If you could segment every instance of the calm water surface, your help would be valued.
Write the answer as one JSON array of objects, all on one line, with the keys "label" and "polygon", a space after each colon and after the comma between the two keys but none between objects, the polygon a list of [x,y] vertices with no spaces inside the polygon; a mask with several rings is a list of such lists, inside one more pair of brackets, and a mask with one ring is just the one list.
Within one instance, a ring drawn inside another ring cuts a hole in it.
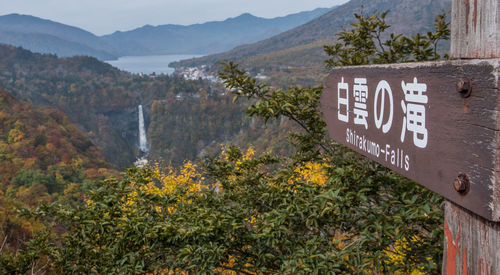
[{"label": "calm water surface", "polygon": [[133,73],[152,74],[150,73],[163,74],[172,74],[175,69],[168,66],[169,63],[181,60],[194,58],[204,56],[202,55],[155,55],[153,56],[127,56],[121,57],[117,60],[109,61],[105,61],[108,63],[122,70],[127,71]]}]

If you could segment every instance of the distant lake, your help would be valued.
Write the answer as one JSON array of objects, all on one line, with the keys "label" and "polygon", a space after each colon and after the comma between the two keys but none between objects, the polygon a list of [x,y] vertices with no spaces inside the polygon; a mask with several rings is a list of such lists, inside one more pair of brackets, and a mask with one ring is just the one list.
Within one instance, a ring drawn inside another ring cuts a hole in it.
[{"label": "distant lake", "polygon": [[154,55],[150,56],[127,56],[121,57],[117,60],[109,61],[105,61],[121,70],[127,71],[133,73],[152,74],[150,73],[163,74],[171,74],[174,72],[174,68],[169,67],[168,64],[172,62],[199,57],[204,55]]}]

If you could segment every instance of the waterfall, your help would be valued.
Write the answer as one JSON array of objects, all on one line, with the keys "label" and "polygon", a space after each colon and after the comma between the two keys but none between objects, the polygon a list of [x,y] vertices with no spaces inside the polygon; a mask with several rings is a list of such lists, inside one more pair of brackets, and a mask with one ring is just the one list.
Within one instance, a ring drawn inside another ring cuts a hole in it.
[{"label": "waterfall", "polygon": [[146,132],[144,122],[144,118],[142,105],[139,105],[138,107],[139,119],[139,148],[142,152],[147,153],[149,150],[146,137]]}]

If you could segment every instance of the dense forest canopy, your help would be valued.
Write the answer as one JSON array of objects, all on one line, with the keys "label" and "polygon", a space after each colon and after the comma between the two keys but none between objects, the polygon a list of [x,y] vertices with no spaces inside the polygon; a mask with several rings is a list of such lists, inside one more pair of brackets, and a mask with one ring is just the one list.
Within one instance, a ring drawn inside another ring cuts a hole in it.
[{"label": "dense forest canopy", "polygon": [[[219,85],[215,85],[205,80],[185,80],[181,77],[164,75],[133,75],[119,70],[94,58],[86,57],[58,58],[52,55],[35,54],[20,48],[0,45],[0,85],[16,96],[37,106],[50,106],[67,114],[70,121],[83,130],[102,151],[106,159],[116,167],[129,167],[138,155],[137,145],[138,141],[138,120],[137,107],[140,103],[145,107],[147,124],[150,128],[152,151],[153,155],[168,162],[180,163],[188,159],[194,160],[203,150],[206,145],[223,142],[239,132],[245,122],[241,114],[242,105],[232,105],[230,99],[224,96],[226,90]],[[172,153],[166,149],[165,142],[173,148],[182,147],[181,152]],[[194,138],[186,139],[173,133],[187,134]],[[212,108],[212,112],[201,114],[200,109]],[[202,146],[194,137],[204,137]],[[213,132],[212,126],[223,127]],[[215,106],[221,109],[216,112]],[[175,122],[174,117],[180,119]],[[182,124],[177,122],[183,120]]]},{"label": "dense forest canopy", "polygon": [[86,135],[69,122],[67,116],[61,112],[52,108],[36,108],[15,98],[0,87],[0,239],[2,239],[4,251],[11,251],[24,246],[24,242],[30,239],[35,231],[44,227],[32,219],[20,218],[16,216],[17,209],[24,207],[34,207],[43,201],[49,203],[57,201],[72,204],[80,203],[83,193],[91,187],[95,181],[118,174],[104,159],[98,148],[92,144]]}]

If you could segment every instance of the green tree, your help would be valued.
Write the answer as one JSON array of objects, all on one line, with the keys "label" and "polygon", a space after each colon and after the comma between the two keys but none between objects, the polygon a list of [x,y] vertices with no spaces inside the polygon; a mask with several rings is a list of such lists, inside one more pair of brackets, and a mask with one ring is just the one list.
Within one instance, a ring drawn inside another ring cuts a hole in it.
[{"label": "green tree", "polygon": [[[324,46],[325,51],[330,57],[326,62],[327,67],[353,65],[398,63],[405,62],[437,60],[442,58],[438,51],[438,42],[450,39],[450,33],[449,24],[446,20],[446,13],[444,12],[438,15],[435,20],[434,32],[429,32],[425,35],[418,34],[408,37],[401,34],[391,34],[384,40],[387,35],[385,31],[391,27],[384,21],[388,11],[367,16],[360,14],[355,14],[357,22],[351,24],[352,29],[341,32],[338,35],[339,42],[333,45],[328,45]],[[444,58],[449,58],[446,53]]]},{"label": "green tree", "polygon": [[[331,192],[343,199],[331,201],[332,205],[340,210],[335,218],[330,220],[329,231],[341,232],[354,244],[343,250],[345,267],[352,273],[372,272],[419,271],[430,273],[439,273],[442,251],[442,198],[406,179],[401,177],[378,165],[350,152],[341,146],[326,140],[325,124],[319,111],[319,104],[322,88],[305,88],[291,87],[287,91],[275,90],[263,84],[259,84],[245,72],[240,70],[233,63],[224,64],[226,71],[220,75],[228,88],[233,90],[236,98],[244,97],[255,100],[248,110],[248,115],[261,117],[266,120],[284,116],[298,123],[304,132],[291,134],[292,141],[298,150],[292,159],[293,163],[308,161],[323,162],[331,165],[328,175],[334,186]],[[385,21],[386,12],[369,16],[354,14],[358,21],[352,24],[352,29],[338,34],[339,42],[332,46],[325,46],[325,50],[330,57],[326,62],[328,66],[435,60],[440,58],[437,49],[438,41],[449,39],[450,31],[444,12],[436,18],[435,31],[423,36],[417,34],[412,37],[391,34],[388,39],[382,42],[382,35],[389,27]]]},{"label": "green tree", "polygon": [[[55,220],[65,224],[69,231],[62,237],[43,235],[16,255],[6,254],[1,257],[0,271],[26,270],[26,264],[49,259],[48,270],[61,273],[118,273],[177,272],[218,273],[229,271],[243,274],[268,273],[303,274],[340,273],[344,274],[415,273],[439,273],[442,250],[442,198],[402,177],[327,139],[325,125],[319,108],[322,87],[308,88],[291,87],[286,92],[260,84],[230,62],[220,76],[238,99],[246,96],[252,103],[247,112],[251,116],[260,117],[267,121],[285,116],[299,125],[302,130],[291,134],[290,140],[295,149],[293,155],[276,157],[268,155],[254,156],[252,149],[245,152],[229,145],[219,157],[206,161],[202,174],[188,164],[182,171],[159,173],[157,167],[131,168],[121,180],[108,179],[89,194],[87,203],[76,207],[45,205],[27,214],[51,222]],[[385,28],[384,14],[369,17],[359,16],[351,34],[339,33],[343,46],[330,53],[335,64],[371,64],[381,56],[367,35]],[[363,54],[343,50],[352,46],[351,40],[360,41],[358,49],[366,50]],[[404,49],[415,53],[399,61],[420,60],[416,48]],[[434,50],[419,51],[424,59],[436,59]],[[441,36],[436,31],[436,39],[445,38],[446,31]],[[18,270],[7,263],[19,263]]]}]

